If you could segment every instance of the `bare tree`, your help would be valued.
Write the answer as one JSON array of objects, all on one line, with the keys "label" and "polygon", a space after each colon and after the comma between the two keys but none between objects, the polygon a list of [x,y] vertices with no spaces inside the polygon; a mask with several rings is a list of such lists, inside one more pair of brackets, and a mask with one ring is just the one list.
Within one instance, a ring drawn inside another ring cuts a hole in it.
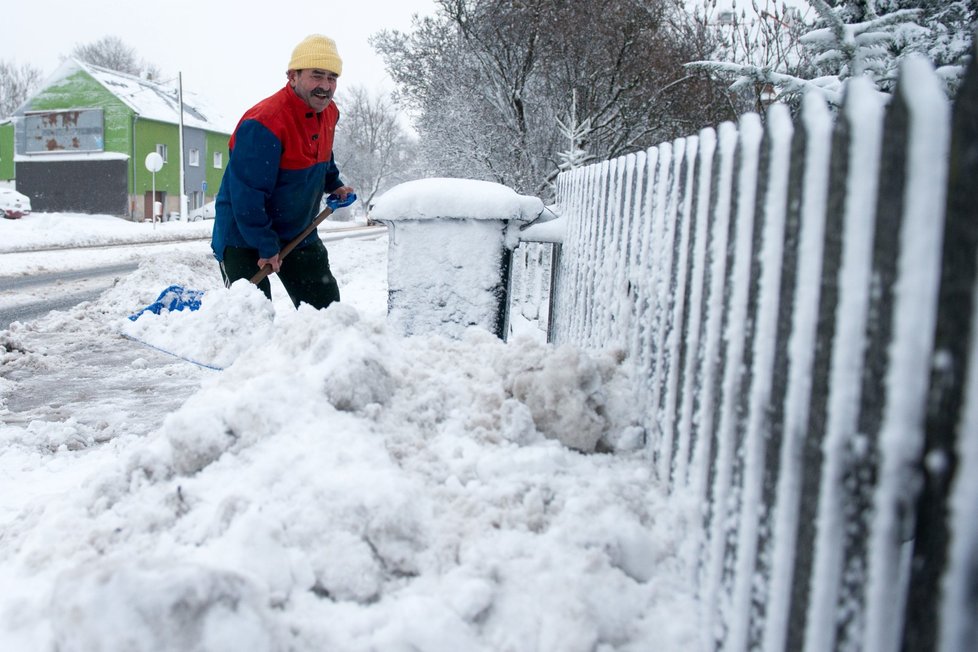
[{"label": "bare tree", "polygon": [[41,82],[41,70],[29,64],[18,65],[12,61],[0,61],[0,118],[11,115],[31,94]]},{"label": "bare tree", "polygon": [[337,131],[337,142],[334,149],[341,160],[341,168],[344,178],[356,188],[363,206],[369,206],[375,196],[394,185],[411,177],[412,153],[413,146],[399,117],[399,113],[390,95],[380,92],[372,94],[363,86],[353,86],[342,91],[338,100],[342,113],[340,125]]},{"label": "bare tree", "polygon": [[618,0],[600,3],[568,2],[560,0],[437,0],[438,15],[415,20],[413,32],[383,31],[371,38],[397,84],[399,97],[407,103],[420,135],[420,148],[424,161],[435,174],[489,179],[523,192],[549,196],[568,140],[561,130],[575,107],[575,120],[590,127],[581,137],[577,149],[598,158],[615,156],[695,131],[730,115],[724,88],[703,74],[686,71],[683,64],[711,53],[707,32],[692,24],[670,0]]},{"label": "bare tree", "polygon": [[[752,69],[773,71],[794,76],[812,66],[812,57],[801,44],[801,38],[811,27],[813,20],[810,9],[803,11],[794,4],[789,5],[787,0],[747,0],[748,8],[729,8],[718,11],[708,6],[705,12],[696,16],[706,29],[712,30],[717,46],[710,59],[727,65],[746,66]],[[752,79],[730,86],[730,97],[738,113],[753,111],[759,112],[763,119],[765,106],[775,99],[777,88],[767,80]],[[692,62],[690,69],[707,70],[721,78],[715,70],[699,62]]]},{"label": "bare tree", "polygon": [[76,45],[72,51],[71,56],[85,62],[108,69],[152,80],[160,78],[160,71],[157,66],[138,59],[135,49],[128,45],[117,36],[106,36],[92,43]]}]

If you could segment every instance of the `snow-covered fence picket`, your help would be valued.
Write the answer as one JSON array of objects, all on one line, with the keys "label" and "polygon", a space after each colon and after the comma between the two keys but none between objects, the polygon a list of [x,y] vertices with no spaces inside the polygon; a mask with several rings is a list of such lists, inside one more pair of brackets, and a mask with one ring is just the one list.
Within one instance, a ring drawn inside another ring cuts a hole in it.
[{"label": "snow-covered fence picket", "polygon": [[[704,650],[871,650],[978,650],[978,250],[978,71],[973,64],[952,111],[929,64],[910,59],[889,102],[855,79],[835,118],[820,98],[811,94],[794,122],[783,105],[771,107],[765,126],[756,114],[638,153],[563,173],[558,179],[557,208],[567,223],[562,245],[520,246],[515,255],[513,300],[530,319],[547,320],[554,341],[592,348],[620,347],[634,367],[636,392],[658,476],[677,497],[692,498],[704,507],[695,578],[703,607]],[[545,315],[538,311],[548,288],[554,297]],[[557,251],[552,288],[550,246]]]}]

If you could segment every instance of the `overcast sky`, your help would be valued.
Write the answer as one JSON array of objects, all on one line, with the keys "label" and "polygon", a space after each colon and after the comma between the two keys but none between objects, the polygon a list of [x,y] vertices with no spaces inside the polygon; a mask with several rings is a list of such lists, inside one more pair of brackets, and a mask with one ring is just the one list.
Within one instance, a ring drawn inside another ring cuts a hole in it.
[{"label": "overcast sky", "polygon": [[412,14],[434,14],[434,0],[352,0],[345,2],[322,0],[281,0],[258,6],[238,0],[161,0],[154,2],[126,0],[17,0],[3,9],[3,35],[0,39],[0,60],[29,63],[40,69],[44,77],[50,75],[77,44],[87,44],[109,35],[118,36],[135,50],[139,58],[158,66],[166,77],[182,72],[184,89],[201,94],[234,123],[248,107],[282,87],[292,48],[310,33],[322,33],[335,39],[344,67],[339,85],[362,84],[370,88],[393,88],[380,59],[368,44],[368,36],[383,29],[409,30]]}]

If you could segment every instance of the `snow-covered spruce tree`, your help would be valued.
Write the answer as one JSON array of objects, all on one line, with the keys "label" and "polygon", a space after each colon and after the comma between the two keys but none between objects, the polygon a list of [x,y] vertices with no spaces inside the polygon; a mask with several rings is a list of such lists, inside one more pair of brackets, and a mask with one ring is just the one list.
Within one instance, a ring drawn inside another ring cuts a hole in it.
[{"label": "snow-covered spruce tree", "polygon": [[869,77],[881,92],[888,93],[894,88],[901,60],[913,52],[931,60],[944,80],[948,95],[952,97],[960,82],[968,58],[976,22],[976,0],[841,0],[837,2],[809,0],[818,17],[813,26],[798,40],[803,48],[794,71],[783,65],[770,66],[734,61],[709,60],[692,62],[687,65],[732,81],[731,90],[770,85],[776,92],[777,100],[797,106],[804,91],[811,88],[820,88],[832,105],[840,103],[845,80],[857,76]]},{"label": "snow-covered spruce tree", "polygon": [[592,131],[590,118],[580,122],[577,116],[577,95],[575,90],[572,94],[570,115],[565,121],[557,118],[557,125],[560,132],[568,142],[568,148],[557,153],[559,171],[565,171],[575,169],[588,163],[594,158],[585,150],[581,149],[581,144],[586,141]]}]

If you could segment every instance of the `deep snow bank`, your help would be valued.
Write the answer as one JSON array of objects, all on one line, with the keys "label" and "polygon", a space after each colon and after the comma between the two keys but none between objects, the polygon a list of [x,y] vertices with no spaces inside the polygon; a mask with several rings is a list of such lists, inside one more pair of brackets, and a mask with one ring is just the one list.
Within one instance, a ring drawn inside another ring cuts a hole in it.
[{"label": "deep snow bank", "polygon": [[[139,334],[169,347],[184,343],[196,354],[235,352],[229,368],[206,377],[201,387],[150,436],[121,444],[113,462],[94,467],[77,489],[11,519],[0,541],[0,561],[11,590],[0,602],[0,640],[74,650],[596,650],[684,650],[695,646],[695,612],[684,550],[687,512],[660,495],[632,421],[629,379],[614,354],[590,355],[526,340],[504,343],[476,328],[460,339],[393,336],[381,317],[366,318],[348,304],[324,310],[271,310],[254,288],[213,289],[200,313],[173,314],[146,322]],[[124,303],[137,308],[127,278],[89,313],[116,312],[112,327],[125,327]],[[109,327],[90,324],[82,317],[79,337],[94,337]],[[615,454],[581,454],[599,441],[621,450]],[[173,279],[177,266],[157,261]]]}]

